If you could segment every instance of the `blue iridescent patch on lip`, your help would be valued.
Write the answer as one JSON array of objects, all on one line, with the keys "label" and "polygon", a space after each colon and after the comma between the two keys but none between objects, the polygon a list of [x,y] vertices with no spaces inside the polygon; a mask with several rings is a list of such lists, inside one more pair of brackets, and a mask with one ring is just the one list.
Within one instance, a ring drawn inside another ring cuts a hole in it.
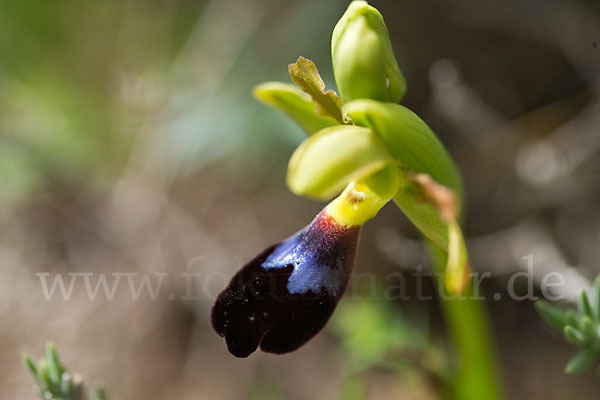
[{"label": "blue iridescent patch on lip", "polygon": [[345,289],[352,269],[360,231],[360,227],[345,227],[338,224],[327,213],[321,212],[305,229],[281,243],[267,248],[237,272],[228,285],[215,300],[211,315],[211,322],[216,332],[225,339],[230,352],[237,357],[248,357],[259,346],[263,351],[280,354],[292,351],[301,346],[321,330],[333,312]]},{"label": "blue iridescent patch on lip", "polygon": [[266,269],[283,268],[291,264],[294,269],[288,280],[287,289],[292,294],[302,294],[310,291],[317,293],[324,288],[332,296],[338,296],[345,286],[348,273],[345,269],[347,261],[346,257],[354,254],[347,254],[349,243],[336,239],[345,235],[346,229],[338,225],[322,212],[316,217],[314,221],[305,228],[281,243],[261,266]]}]

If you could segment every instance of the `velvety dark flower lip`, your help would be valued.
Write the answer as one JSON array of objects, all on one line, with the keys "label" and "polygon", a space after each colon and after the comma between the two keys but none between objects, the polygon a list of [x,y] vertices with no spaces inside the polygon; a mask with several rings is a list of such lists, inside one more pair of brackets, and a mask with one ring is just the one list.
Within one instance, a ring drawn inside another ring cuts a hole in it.
[{"label": "velvety dark flower lip", "polygon": [[259,347],[266,352],[281,354],[295,350],[306,342],[321,330],[331,316],[347,285],[354,261],[361,226],[345,226],[338,223],[324,210],[304,229],[282,242],[266,249],[241,269],[232,279],[227,287],[218,296],[213,307],[211,321],[216,332],[225,338],[229,350],[235,357],[247,357]]}]

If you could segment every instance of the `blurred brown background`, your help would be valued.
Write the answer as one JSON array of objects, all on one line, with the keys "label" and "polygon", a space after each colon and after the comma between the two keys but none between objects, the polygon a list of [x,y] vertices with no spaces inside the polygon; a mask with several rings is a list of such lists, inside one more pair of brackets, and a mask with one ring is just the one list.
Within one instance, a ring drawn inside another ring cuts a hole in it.
[{"label": "blurred brown background", "polygon": [[[308,222],[323,205],[293,196],[284,185],[287,160],[304,135],[283,116],[256,103],[251,96],[252,86],[267,79],[288,81],[286,65],[302,55],[316,62],[329,88],[334,88],[329,51],[330,33],[349,2],[337,0],[104,1],[100,2],[5,0],[0,3],[0,385],[3,398],[33,399],[33,382],[21,364],[23,350],[39,355],[47,339],[55,342],[68,366],[81,373],[89,384],[102,379],[115,399],[351,399],[353,366],[360,363],[370,399],[435,399],[444,368],[444,331],[435,302],[395,301],[373,306],[360,290],[352,292],[325,331],[294,354],[279,356],[257,353],[245,360],[234,359],[208,323],[211,302],[237,268],[269,244],[290,235]],[[467,182],[467,232],[474,270],[493,272],[485,287],[510,399],[595,399],[600,388],[600,379],[592,373],[564,376],[562,368],[574,350],[542,325],[530,301],[510,301],[505,292],[509,275],[526,267],[524,256],[534,255],[536,282],[551,270],[564,274],[567,284],[561,291],[568,300],[600,271],[600,4],[597,0],[372,1],[387,21],[395,51],[409,87],[403,103],[427,121],[453,154]],[[404,271],[410,284],[410,271],[426,261],[415,231],[391,204],[364,229],[356,272],[374,272],[382,288],[389,273]],[[47,302],[36,272],[51,274],[83,273],[106,274],[129,272],[146,274],[167,273],[155,301],[144,293],[134,302],[124,278],[111,302],[102,291],[90,302],[80,280],[67,302],[58,293]],[[184,299],[190,289],[182,275],[188,265],[199,275],[192,280],[194,300]],[[362,305],[387,312],[376,322],[373,311],[352,320]],[[360,352],[367,347],[388,340],[389,348]],[[381,332],[405,335],[398,343]],[[357,339],[352,328],[365,325]],[[500,301],[491,300],[493,292],[503,295]],[[379,359],[364,361],[377,352]]]}]

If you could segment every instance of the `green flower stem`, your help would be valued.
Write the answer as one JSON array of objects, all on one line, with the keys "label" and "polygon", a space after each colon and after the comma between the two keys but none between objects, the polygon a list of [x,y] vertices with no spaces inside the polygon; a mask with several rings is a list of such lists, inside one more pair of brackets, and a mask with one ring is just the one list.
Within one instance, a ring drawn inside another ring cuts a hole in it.
[{"label": "green flower stem", "polygon": [[[452,398],[458,400],[500,400],[504,398],[500,380],[500,375],[492,338],[492,334],[483,301],[473,299],[473,289],[471,284],[468,289],[458,297],[454,296],[448,300],[440,298],[441,308],[458,357],[455,375],[450,388]],[[435,272],[439,274],[445,272],[447,253],[430,241],[425,239]],[[437,290],[444,290],[443,284]]]}]

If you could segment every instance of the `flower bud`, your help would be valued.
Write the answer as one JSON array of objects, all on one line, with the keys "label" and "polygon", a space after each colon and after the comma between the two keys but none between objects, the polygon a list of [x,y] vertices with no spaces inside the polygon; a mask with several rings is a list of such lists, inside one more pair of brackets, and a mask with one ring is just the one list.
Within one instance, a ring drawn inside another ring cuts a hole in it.
[{"label": "flower bud", "polygon": [[399,102],[406,91],[406,84],[393,52],[387,28],[381,15],[376,9],[368,5],[366,1],[356,1],[352,2],[334,29],[332,37],[332,59],[335,78],[338,89],[343,100],[348,101],[360,98],[368,98],[388,102]]}]

